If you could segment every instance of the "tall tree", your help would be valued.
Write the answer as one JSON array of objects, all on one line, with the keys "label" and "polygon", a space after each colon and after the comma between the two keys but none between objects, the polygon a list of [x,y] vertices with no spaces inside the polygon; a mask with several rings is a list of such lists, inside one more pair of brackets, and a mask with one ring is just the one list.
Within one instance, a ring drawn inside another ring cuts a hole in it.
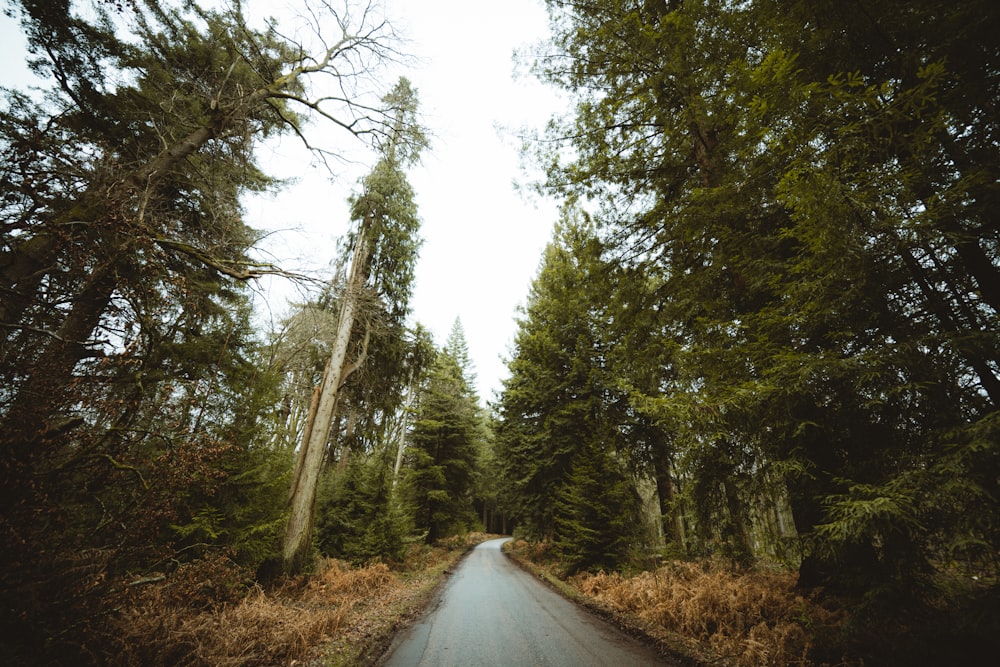
[{"label": "tall tree", "polygon": [[[545,160],[551,190],[588,202],[617,244],[619,261],[664,278],[656,290],[666,333],[675,344],[669,385],[647,385],[644,409],[661,423],[679,426],[677,443],[699,463],[708,490],[765,471],[781,471],[804,550],[799,582],[861,593],[879,590],[911,591],[944,545],[965,544],[964,530],[986,550],[997,543],[995,510],[971,523],[970,498],[995,498],[996,486],[979,472],[995,470],[995,447],[990,443],[997,414],[998,311],[990,286],[998,265],[996,228],[985,209],[996,179],[995,115],[985,112],[997,98],[996,40],[968,38],[996,28],[997,14],[976,1],[942,9],[937,2],[887,3],[872,12],[849,11],[836,3],[745,3],[551,0],[553,48],[536,62],[540,76],[577,96],[576,114],[565,123],[554,122]],[[739,515],[749,487],[720,494],[730,516]],[[936,486],[954,489],[947,512],[928,490]]]},{"label": "tall tree", "polygon": [[623,409],[627,403],[609,373],[608,302],[611,286],[611,267],[604,259],[604,247],[584,214],[569,206],[546,251],[516,336],[513,356],[508,365],[510,372],[498,405],[497,458],[509,489],[507,501],[519,529],[534,537],[555,539],[579,567],[616,562],[626,555],[621,548],[635,537],[636,521],[602,521],[608,515],[599,507],[603,493],[608,506],[622,517],[635,518],[635,485],[623,472],[628,458]]},{"label": "tall tree", "polygon": [[476,390],[476,375],[473,363],[470,358],[465,331],[460,318],[456,317],[443,349],[454,358],[462,370],[464,382],[472,392],[472,396],[478,403],[478,398]]},{"label": "tall tree", "polygon": [[425,532],[425,541],[430,544],[452,531],[462,531],[475,521],[472,494],[478,471],[483,432],[481,412],[457,359],[445,350],[439,354],[425,386],[419,395],[417,411],[406,454],[409,463],[405,479],[407,494],[414,511],[416,528]]},{"label": "tall tree", "polygon": [[[27,35],[32,66],[48,88],[35,96],[4,89],[0,120],[0,325],[0,460],[3,624],[22,640],[24,653],[44,661],[80,649],[79,623],[117,569],[139,568],[200,541],[216,542],[270,516],[234,511],[239,498],[254,495],[237,480],[281,473],[266,454],[253,462],[270,380],[255,372],[254,345],[243,284],[277,268],[254,261],[250,251],[260,236],[243,222],[242,196],[278,185],[257,167],[254,151],[262,139],[287,132],[313,140],[319,154],[334,152],[338,144],[315,140],[307,123],[320,120],[348,136],[383,135],[384,113],[361,95],[360,74],[387,52],[387,33],[371,12],[335,12],[328,3],[312,14],[318,47],[289,39],[275,25],[251,26],[238,3],[208,11],[191,2],[76,3],[27,1],[8,4]],[[61,587],[51,573],[64,571],[88,553],[87,582]],[[326,95],[324,85],[332,77],[359,96]]]},{"label": "tall tree", "polygon": [[[411,190],[403,169],[416,161],[425,142],[422,132],[416,122],[417,97],[408,80],[402,77],[392,92],[384,98],[385,105],[395,111],[393,133],[383,147],[383,156],[362,183],[362,193],[352,201],[352,218],[358,228],[351,240],[353,250],[344,288],[339,297],[339,313],[331,352],[320,383],[315,390],[299,451],[289,499],[290,512],[283,544],[283,559],[286,572],[299,572],[310,554],[318,484],[338,403],[343,403],[341,389],[349,376],[366,364],[373,333],[381,318],[384,326],[401,337],[403,321],[408,313],[408,300],[412,287],[413,269],[419,244],[417,235],[419,224]],[[391,338],[382,336],[382,341],[391,343]]]}]

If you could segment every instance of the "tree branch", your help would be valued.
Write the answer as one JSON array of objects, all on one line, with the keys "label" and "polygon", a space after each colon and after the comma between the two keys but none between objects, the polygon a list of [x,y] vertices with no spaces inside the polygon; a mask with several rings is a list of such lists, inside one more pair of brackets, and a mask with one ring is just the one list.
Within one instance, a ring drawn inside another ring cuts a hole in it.
[{"label": "tree branch", "polygon": [[156,238],[155,242],[163,248],[180,252],[195,259],[223,275],[244,282],[266,276],[277,276],[299,281],[320,283],[320,280],[301,274],[290,272],[269,263],[254,262],[247,260],[238,261],[229,259],[216,257],[201,249],[187,243],[163,238]]}]

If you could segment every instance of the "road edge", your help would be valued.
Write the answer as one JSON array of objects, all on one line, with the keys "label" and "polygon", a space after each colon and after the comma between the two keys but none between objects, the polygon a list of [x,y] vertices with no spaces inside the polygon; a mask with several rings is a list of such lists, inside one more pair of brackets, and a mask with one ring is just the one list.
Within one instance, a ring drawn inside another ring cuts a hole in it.
[{"label": "road edge", "polygon": [[[358,659],[357,667],[378,667],[383,664],[394,647],[397,640],[411,627],[433,610],[441,598],[446,585],[463,560],[483,542],[477,542],[466,546],[461,554],[444,569],[436,581],[415,598],[398,620],[370,641]],[[497,537],[491,536],[482,541],[484,542]]]},{"label": "road edge", "polygon": [[703,649],[693,645],[691,640],[682,636],[654,626],[639,618],[608,607],[574,589],[569,585],[529,560],[522,557],[510,548],[511,541],[507,541],[500,550],[517,566],[539,580],[552,590],[589,613],[609,623],[631,637],[641,641],[652,647],[664,657],[676,662],[677,667],[726,667],[727,663],[719,658],[707,655]]}]

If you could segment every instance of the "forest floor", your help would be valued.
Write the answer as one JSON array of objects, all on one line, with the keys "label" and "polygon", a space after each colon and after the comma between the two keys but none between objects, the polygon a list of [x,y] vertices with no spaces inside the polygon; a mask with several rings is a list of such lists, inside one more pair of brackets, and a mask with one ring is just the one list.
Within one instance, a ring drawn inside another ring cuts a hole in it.
[{"label": "forest floor", "polygon": [[318,563],[313,573],[264,587],[240,581],[232,565],[221,560],[196,562],[184,567],[162,581],[138,587],[122,599],[102,644],[111,648],[101,662],[108,665],[156,667],[172,665],[249,667],[265,665],[307,667],[351,667],[375,664],[397,631],[419,616],[437,588],[470,547],[495,536],[477,533],[444,541],[433,547],[414,545],[404,562],[391,567],[381,562],[357,568],[329,558]]},{"label": "forest floor", "polygon": [[777,569],[736,571],[729,563],[712,560],[668,563],[654,570],[626,574],[616,573],[583,573],[565,578],[562,564],[547,545],[518,540],[505,545],[506,552],[518,562],[564,594],[632,634],[651,642],[683,664],[694,666],[735,667],[830,665],[841,667],[860,667],[864,662],[844,655],[839,637],[848,614],[830,602],[807,596],[795,588],[795,574]]}]

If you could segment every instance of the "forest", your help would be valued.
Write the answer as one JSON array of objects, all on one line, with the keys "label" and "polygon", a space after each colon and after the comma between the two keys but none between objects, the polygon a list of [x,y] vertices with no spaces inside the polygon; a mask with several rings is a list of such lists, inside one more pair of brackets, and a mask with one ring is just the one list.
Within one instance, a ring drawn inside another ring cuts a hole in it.
[{"label": "forest", "polygon": [[[1000,101],[1000,11],[992,0],[851,2],[823,0],[547,0],[550,37],[517,57],[537,79],[566,94],[571,110],[525,138],[522,154],[541,176],[527,186],[560,203],[560,216],[520,312],[502,387],[495,397],[479,397],[461,318],[440,348],[410,305],[422,223],[407,173],[433,145],[421,120],[418,91],[402,76],[366,88],[403,49],[372,4],[310,0],[302,5],[309,39],[251,21],[238,0],[6,0],[4,10],[21,23],[43,90],[0,89],[0,633],[0,659],[9,664],[211,664],[179,644],[142,659],[122,629],[144,612],[138,594],[183,581],[200,591],[189,612],[232,606],[277,585],[314,595],[330,573],[366,572],[383,584],[424,548],[477,531],[515,535],[521,553],[586,592],[643,598],[666,577],[781,577],[804,603],[768,629],[797,633],[796,655],[744,651],[725,664],[973,664],[1000,648]],[[261,164],[260,147],[279,135],[300,142],[331,170],[352,146],[365,145],[371,166],[349,199],[350,231],[338,243],[329,280],[309,280],[258,258],[263,234],[246,223],[245,197],[284,185]],[[305,282],[308,295],[270,330],[262,330],[250,299],[255,282],[268,275]],[[720,623],[701,623],[691,636],[707,642]],[[183,585],[159,598],[184,607]],[[678,610],[661,606],[657,616],[679,624]],[[821,609],[842,619],[826,632]]]}]

